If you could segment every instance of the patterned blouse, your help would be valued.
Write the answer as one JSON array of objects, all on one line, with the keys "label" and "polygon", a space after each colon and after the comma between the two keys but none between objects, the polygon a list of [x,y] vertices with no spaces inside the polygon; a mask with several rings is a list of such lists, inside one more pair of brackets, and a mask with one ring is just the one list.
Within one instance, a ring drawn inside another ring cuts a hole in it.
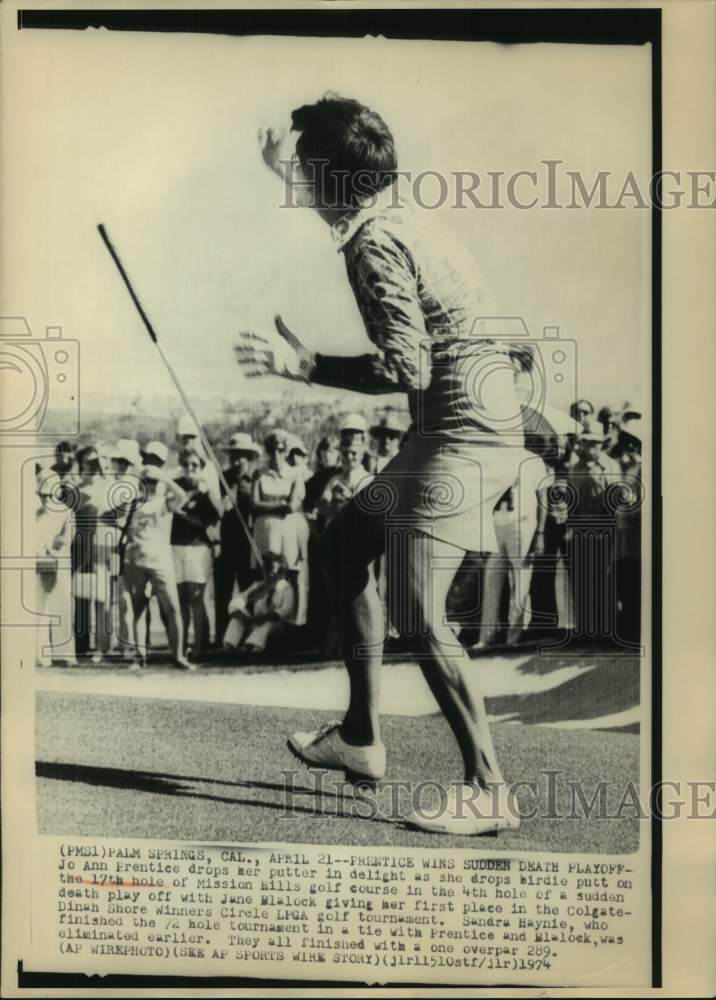
[{"label": "patterned blouse", "polygon": [[[495,329],[497,307],[474,259],[452,236],[446,236],[431,218],[429,230],[411,207],[387,200],[393,189],[382,192],[375,206],[333,226],[334,241],[344,256],[348,277],[368,335],[380,353],[345,359],[318,354],[310,380],[371,393],[407,391],[414,429],[424,435],[449,440],[494,443],[506,416],[519,410],[514,397],[514,377],[507,353],[487,332]],[[494,380],[496,360],[502,374]]]}]

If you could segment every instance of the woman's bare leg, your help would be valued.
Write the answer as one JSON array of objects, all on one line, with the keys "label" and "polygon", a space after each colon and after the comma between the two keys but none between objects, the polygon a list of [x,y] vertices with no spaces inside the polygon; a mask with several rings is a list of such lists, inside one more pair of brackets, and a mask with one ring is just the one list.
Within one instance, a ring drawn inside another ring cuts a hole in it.
[{"label": "woman's bare leg", "polygon": [[449,589],[463,557],[462,550],[418,532],[406,540],[403,581],[405,601],[409,602],[414,634],[410,636],[418,653],[421,670],[457,741],[464,761],[465,782],[486,787],[491,783],[503,781],[490,732],[483,698],[475,679],[477,665],[467,657],[452,628],[446,621],[446,601]]}]

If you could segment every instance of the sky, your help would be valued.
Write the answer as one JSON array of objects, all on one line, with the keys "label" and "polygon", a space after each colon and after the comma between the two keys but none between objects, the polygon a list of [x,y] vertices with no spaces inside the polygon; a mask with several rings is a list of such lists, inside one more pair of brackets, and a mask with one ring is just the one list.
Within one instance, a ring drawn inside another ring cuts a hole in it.
[{"label": "sky", "polygon": [[[33,113],[22,114],[19,101],[9,101],[8,146],[16,150],[3,181],[18,193],[4,239],[4,315],[26,315],[37,336],[49,325],[62,325],[64,337],[78,340],[82,401],[121,410],[137,397],[163,399],[174,391],[97,234],[97,223],[104,222],[166,351],[200,415],[211,399],[240,400],[284,390],[278,379],[245,381],[233,361],[232,346],[239,329],[266,330],[277,311],[311,348],[344,355],[370,350],[344,272],[326,225],[308,209],[281,209],[282,187],[261,162],[256,137],[260,124],[287,122],[290,110],[331,90],[359,99],[379,112],[394,131],[401,170],[444,172],[538,170],[541,187],[547,159],[560,160],[591,182],[600,169],[614,173],[616,194],[630,169],[647,186],[650,150],[650,56],[648,48],[405,41],[247,38],[90,32],[20,32],[7,67]],[[637,398],[647,405],[650,337],[649,212],[636,209],[478,209],[436,209],[432,216],[454,230],[475,256],[505,316],[523,318],[531,336],[540,340],[544,326],[556,326],[576,357],[576,379],[556,390],[552,403],[565,406],[575,394],[613,402]],[[437,189],[420,188],[427,200]]]}]

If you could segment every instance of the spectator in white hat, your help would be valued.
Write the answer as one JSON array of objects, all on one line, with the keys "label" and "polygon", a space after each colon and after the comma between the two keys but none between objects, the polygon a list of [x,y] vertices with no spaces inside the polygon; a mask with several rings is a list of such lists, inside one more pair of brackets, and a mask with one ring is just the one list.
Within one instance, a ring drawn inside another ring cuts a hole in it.
[{"label": "spectator in white hat", "polygon": [[140,470],[143,492],[135,505],[126,530],[127,542],[124,563],[124,583],[131,600],[133,612],[133,636],[131,645],[134,669],[138,669],[146,665],[148,655],[144,617],[148,607],[149,593],[157,599],[162,613],[174,666],[184,669],[193,669],[181,650],[180,611],[175,572],[166,520],[172,518],[172,513],[181,508],[187,498],[184,492],[163,469],[153,466],[146,466]]},{"label": "spectator in white hat", "polygon": [[[225,495],[222,487],[223,509],[220,526],[220,548],[214,563],[215,630],[217,645],[222,640],[228,624],[228,607],[236,586],[240,592],[251,584],[251,548],[247,533],[252,530],[252,509],[253,465],[260,456],[260,449],[248,433],[238,432],[231,435],[223,449],[227,454],[228,464],[222,471],[232,496]],[[236,512],[237,505],[243,522],[243,526]]]},{"label": "spectator in white hat", "polygon": [[139,445],[137,440],[124,438],[118,440],[114,446],[110,449],[109,454],[112,464],[114,473],[124,473],[131,467],[141,467],[142,463],[141,455]]},{"label": "spectator in white hat", "polygon": [[[188,448],[192,448],[202,454],[204,460],[203,479],[207,484],[211,498],[219,509],[222,505],[222,492],[218,475],[216,469],[205,452],[197,425],[189,415],[184,415],[178,420],[176,435],[176,447],[178,455]],[[171,470],[170,475],[175,480],[183,475],[183,470],[179,461],[177,466]],[[218,533],[215,538],[218,540]]]},{"label": "spectator in white hat", "polygon": [[160,468],[164,467],[168,460],[169,454],[167,446],[162,441],[152,440],[145,445],[141,452],[142,459],[145,466],[152,466]]},{"label": "spectator in white hat", "polygon": [[348,413],[342,420],[340,424],[339,431],[342,438],[344,434],[362,434],[367,444],[368,425],[367,421],[362,415],[355,413]]}]

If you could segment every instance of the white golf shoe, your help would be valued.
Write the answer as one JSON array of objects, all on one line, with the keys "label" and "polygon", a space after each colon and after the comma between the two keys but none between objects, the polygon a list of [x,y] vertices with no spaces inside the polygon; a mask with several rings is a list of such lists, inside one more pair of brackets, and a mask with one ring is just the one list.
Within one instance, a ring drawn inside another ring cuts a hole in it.
[{"label": "white golf shoe", "polygon": [[313,766],[344,770],[350,778],[376,781],[383,778],[386,768],[386,748],[381,742],[366,746],[356,746],[346,743],[340,735],[340,723],[331,722],[317,730],[292,734],[287,741],[289,749],[302,761]]},{"label": "white golf shoe", "polygon": [[489,789],[479,789],[472,785],[458,783],[448,787],[445,801],[440,803],[438,815],[426,815],[416,808],[404,817],[406,823],[428,832],[468,836],[477,836],[496,833],[504,829],[517,830],[521,823],[515,805],[510,801],[505,784],[496,784]]}]

